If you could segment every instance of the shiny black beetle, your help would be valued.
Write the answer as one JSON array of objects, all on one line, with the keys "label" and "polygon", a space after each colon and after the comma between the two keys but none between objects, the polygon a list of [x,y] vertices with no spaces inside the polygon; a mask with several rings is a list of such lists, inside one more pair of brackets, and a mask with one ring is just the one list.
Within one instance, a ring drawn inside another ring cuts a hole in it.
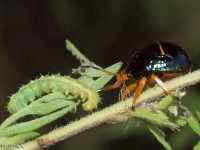
[{"label": "shiny black beetle", "polygon": [[126,68],[116,75],[117,80],[115,84],[109,85],[104,87],[103,89],[105,90],[109,90],[117,88],[121,86],[125,81],[133,79],[133,83],[127,87],[123,92],[122,90],[122,98],[125,99],[129,93],[135,90],[135,92],[133,98],[133,103],[135,104],[137,99],[143,90],[145,86],[149,86],[148,85],[156,82],[157,83],[161,86],[166,93],[174,97],[175,98],[177,98],[166,86],[161,80],[170,79],[186,73],[190,71],[191,67],[191,62],[185,51],[179,46],[170,42],[160,41],[156,43],[155,43],[144,48],[135,53],[131,58]]}]

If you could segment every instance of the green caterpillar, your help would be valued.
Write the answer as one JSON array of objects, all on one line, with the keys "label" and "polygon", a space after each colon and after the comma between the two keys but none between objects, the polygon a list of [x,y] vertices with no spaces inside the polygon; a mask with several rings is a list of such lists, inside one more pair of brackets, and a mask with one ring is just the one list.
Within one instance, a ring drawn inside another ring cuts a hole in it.
[{"label": "green caterpillar", "polygon": [[46,93],[57,92],[61,92],[65,94],[66,96],[70,94],[74,97],[80,97],[80,99],[84,102],[82,106],[83,106],[83,109],[88,111],[97,108],[99,101],[100,103],[100,98],[96,90],[91,88],[77,80],[73,79],[72,78],[68,76],[53,75],[51,76],[42,76],[38,79],[32,81],[26,85],[22,86],[17,93],[11,96],[7,107],[9,112],[12,114],[18,111],[24,107],[28,105],[28,103],[33,102],[36,98],[41,96]]}]

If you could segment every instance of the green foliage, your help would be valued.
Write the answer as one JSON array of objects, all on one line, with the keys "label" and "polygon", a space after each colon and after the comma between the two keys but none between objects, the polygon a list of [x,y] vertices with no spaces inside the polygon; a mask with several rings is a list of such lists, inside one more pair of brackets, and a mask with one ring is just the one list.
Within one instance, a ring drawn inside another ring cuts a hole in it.
[{"label": "green foliage", "polygon": [[[1,141],[5,144],[19,144],[36,137],[41,134],[35,132],[34,131],[55,120],[63,116],[68,113],[72,112],[76,112],[76,108],[80,103],[79,99],[76,103],[77,96],[83,101],[85,101],[84,94],[81,94],[87,89],[91,92],[88,96],[92,95],[92,89],[95,89],[97,90],[104,86],[113,76],[105,74],[100,71],[93,69],[91,65],[89,68],[87,68],[85,73],[79,72],[78,73],[83,75],[77,80],[77,82],[73,79],[66,78],[59,75],[53,76],[42,77],[31,82],[24,86],[15,94],[11,96],[11,100],[9,103],[8,108],[13,114],[2,123],[0,127],[0,133]],[[113,65],[104,69],[112,72],[116,72],[121,68],[122,63],[117,63]],[[19,120],[29,115],[40,115],[41,117],[25,122],[16,123],[21,121]],[[88,62],[87,58],[78,51],[75,51],[73,54],[77,56],[78,54],[78,58],[82,60],[84,59],[84,62]],[[74,49],[72,43],[69,43],[68,48],[73,47],[73,51]],[[44,93],[47,94],[37,99],[35,99]],[[63,78],[63,83],[59,78]],[[81,87],[79,83],[83,83]],[[95,98],[91,97],[91,101]],[[83,105],[87,104],[87,100]],[[58,85],[58,79],[60,83]],[[90,89],[87,87],[93,87]],[[82,89],[77,89],[80,87]],[[69,82],[73,81],[73,83]],[[95,77],[95,79],[92,78]],[[65,90],[62,89],[65,88]]]},{"label": "green foliage", "polygon": [[197,133],[200,137],[200,125],[196,118],[192,115],[188,116],[186,118],[188,125],[192,128],[195,133],[196,131],[196,135]]},{"label": "green foliage", "polygon": [[194,150],[199,150],[200,148],[200,141],[195,145]]},{"label": "green foliage", "polygon": [[165,137],[165,133],[161,130],[155,126],[153,125],[147,125],[147,126],[150,131],[156,138],[163,146],[166,150],[172,150],[172,149],[169,143],[167,141],[166,143]]},{"label": "green foliage", "polygon": [[[76,113],[77,108],[83,101],[84,110],[91,110],[97,107],[99,100],[95,100],[94,95],[100,96],[96,91],[100,90],[113,76],[113,75],[105,73],[105,70],[116,74],[123,64],[120,62],[112,65],[104,69],[88,60],[70,41],[66,41],[66,46],[72,53],[82,64],[81,66],[71,72],[81,75],[78,79],[72,79],[69,77],[66,78],[61,76],[43,77],[46,80],[37,79],[29,83],[21,88],[18,93],[11,97],[11,101],[9,103],[8,108],[13,114],[2,123],[0,127],[0,141],[4,144],[20,144],[32,139],[32,143],[29,146],[33,149],[39,145],[33,142],[43,141],[42,142],[46,141],[45,146],[49,145],[62,139],[73,135],[84,130],[99,124],[112,121],[118,122],[130,118],[136,118],[142,121],[156,138],[161,143],[165,149],[170,150],[172,149],[169,143],[165,139],[165,133],[158,127],[166,127],[175,130],[180,130],[180,126],[184,126],[187,124],[200,136],[200,126],[197,120],[187,108],[182,105],[180,101],[176,101],[170,96],[166,96],[159,100],[152,101],[151,97],[152,93],[151,89],[146,91],[146,95],[150,97],[149,99],[139,101],[140,105],[138,105],[134,111],[131,108],[132,98],[120,102],[102,110],[94,113],[86,117],[55,130],[49,133],[45,136],[41,136],[35,140],[33,140],[41,134],[35,132],[42,127],[63,116],[68,113]],[[31,115],[36,115],[41,117],[25,122],[21,122],[21,119]],[[199,119],[200,119],[200,113],[196,112]],[[194,147],[198,150],[199,143]],[[34,90],[38,92],[33,93]],[[152,92],[155,93],[156,89]]]}]

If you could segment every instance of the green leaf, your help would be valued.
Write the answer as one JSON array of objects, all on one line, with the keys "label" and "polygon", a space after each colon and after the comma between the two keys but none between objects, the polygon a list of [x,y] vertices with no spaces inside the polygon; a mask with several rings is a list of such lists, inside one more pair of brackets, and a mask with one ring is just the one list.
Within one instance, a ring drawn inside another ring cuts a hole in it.
[{"label": "green leaf", "polygon": [[156,138],[164,147],[166,150],[172,150],[171,146],[170,145],[165,139],[165,133],[157,127],[153,125],[147,125],[147,126],[150,131]]},{"label": "green leaf", "polygon": [[193,115],[190,115],[190,116],[186,118],[186,120],[188,124],[193,130],[195,132],[200,136],[200,125]]},{"label": "green leaf", "polygon": [[158,111],[155,113],[145,110],[147,109],[142,108],[140,109],[139,109],[130,113],[129,116],[132,117],[137,117],[137,118],[145,120],[149,122],[157,124],[161,126],[165,126],[170,128],[173,129],[178,129],[179,127],[179,126],[172,122],[170,122],[168,117],[163,112],[159,111]]},{"label": "green leaf", "polygon": [[74,56],[83,63],[89,64],[90,62],[90,60],[83,55],[76,47],[71,41],[67,40],[66,41],[66,47],[72,54]]},{"label": "green leaf", "polygon": [[181,116],[178,116],[171,119],[175,124],[176,124],[180,126],[185,126],[187,123],[185,117]]},{"label": "green leaf", "polygon": [[194,146],[193,150],[200,150],[200,141],[198,141],[198,143]]},{"label": "green leaf", "polygon": [[166,96],[159,101],[156,105],[156,107],[162,110],[167,110],[165,109],[169,108],[169,106],[170,106],[176,102],[177,101],[174,101],[173,97],[169,95]]},{"label": "green leaf", "polygon": [[45,125],[61,117],[75,108],[76,108],[79,103],[78,101],[77,103],[71,104],[67,107],[53,113],[39,118],[37,119],[32,120],[27,122],[15,124],[11,126],[5,127],[7,128],[2,128],[0,131],[0,136],[9,136],[22,133],[29,132],[36,130]]},{"label": "green leaf", "polygon": [[32,139],[40,135],[39,133],[35,132],[26,132],[28,133],[24,133],[12,136],[13,137],[0,137],[0,143],[4,145],[19,144],[23,143],[28,140]]},{"label": "green leaf", "polygon": [[[108,74],[100,70],[99,70],[91,67],[87,69],[85,74],[81,75],[83,76],[78,79],[78,80],[87,85],[91,87],[92,87],[97,90],[100,89],[113,78],[113,75]],[[121,68],[122,64],[123,63],[119,62],[117,63],[116,63],[104,69],[104,70],[114,73],[114,74],[117,73],[120,68]],[[95,76],[96,77],[98,77],[98,79],[91,79]]]},{"label": "green leaf", "polygon": [[0,130],[12,124],[13,124],[19,120],[19,119],[29,115],[43,115],[48,114],[57,110],[65,107],[70,105],[71,103],[73,106],[73,102],[71,101],[67,101],[65,95],[61,93],[57,92],[56,93],[52,93],[48,95],[44,96],[33,102],[19,111],[12,115],[3,122],[0,127]]}]

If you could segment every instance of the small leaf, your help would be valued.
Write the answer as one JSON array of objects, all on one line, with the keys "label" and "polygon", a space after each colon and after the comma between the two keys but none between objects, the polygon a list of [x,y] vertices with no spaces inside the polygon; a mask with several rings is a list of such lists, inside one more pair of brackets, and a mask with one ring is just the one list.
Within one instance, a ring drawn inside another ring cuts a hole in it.
[{"label": "small leaf", "polygon": [[200,150],[200,141],[198,141],[198,143],[194,146],[193,150]]},{"label": "small leaf", "polygon": [[165,148],[167,150],[172,150],[171,146],[170,145],[165,139],[165,133],[157,127],[153,125],[147,125],[147,126],[150,131],[156,138]]},{"label": "small leaf", "polygon": [[[87,85],[91,87],[92,87],[97,90],[100,89],[108,82],[113,78],[113,75],[107,74],[106,73],[102,71],[91,67],[87,69],[87,73],[83,75],[83,76],[78,79],[78,80]],[[121,68],[122,64],[123,63],[119,62],[117,63],[112,65],[104,69],[105,70],[113,73],[117,73],[120,68]],[[95,80],[91,78],[94,77],[95,74],[95,77],[99,77],[99,78]]]},{"label": "small leaf", "polygon": [[40,98],[36,101],[35,101],[29,105],[25,107],[19,111],[12,115],[3,122],[0,127],[0,130],[16,122],[21,118],[22,118],[29,115],[43,115],[48,114],[62,108],[66,106],[68,106],[73,103],[72,101],[62,100],[59,99],[66,99],[66,97],[61,93],[51,93],[51,94],[44,96]]},{"label": "small leaf", "polygon": [[0,136],[9,136],[17,134],[25,133],[26,132],[30,132],[36,130],[45,125],[61,117],[75,108],[76,108],[79,103],[78,101],[77,103],[72,104],[69,106],[53,113],[39,118],[37,119],[32,120],[27,122],[15,124],[11,126],[9,126],[0,130]]},{"label": "small leaf", "polygon": [[156,107],[162,110],[165,110],[175,102],[177,101],[174,101],[173,97],[169,95],[168,95],[166,96],[159,101],[156,105]]},{"label": "small leaf", "polygon": [[90,61],[90,60],[84,56],[72,42],[68,40],[66,40],[66,47],[72,54],[74,56],[83,63],[88,63],[89,65]]},{"label": "small leaf", "polygon": [[143,119],[149,122],[154,123],[159,125],[168,127],[172,129],[178,129],[179,127],[179,126],[169,121],[169,119],[163,112],[159,111],[155,113],[148,111],[145,109],[139,109],[136,111],[134,111],[129,114],[131,118],[132,117],[136,117],[140,119]]},{"label": "small leaf", "polygon": [[35,132],[26,132],[28,133],[24,133],[12,136],[13,137],[0,137],[0,140],[1,144],[5,145],[18,144],[24,143],[26,141],[34,138],[40,135],[39,133]]},{"label": "small leaf", "polygon": [[186,120],[188,124],[193,130],[194,131],[200,136],[200,125],[196,119],[195,119],[193,115],[190,115],[190,116],[186,118]]},{"label": "small leaf", "polygon": [[185,126],[187,123],[185,117],[181,116],[176,116],[178,117],[174,117],[172,120],[174,123],[180,126]]},{"label": "small leaf", "polygon": [[[95,88],[96,89],[100,89],[105,86],[105,84],[109,82],[113,77],[114,76],[109,74],[105,74],[99,78],[97,80],[96,79],[92,85],[91,83],[91,87]],[[113,73],[117,73],[120,68],[121,68],[122,64],[123,63],[119,62],[115,64],[106,68],[105,69],[105,70]]]}]

